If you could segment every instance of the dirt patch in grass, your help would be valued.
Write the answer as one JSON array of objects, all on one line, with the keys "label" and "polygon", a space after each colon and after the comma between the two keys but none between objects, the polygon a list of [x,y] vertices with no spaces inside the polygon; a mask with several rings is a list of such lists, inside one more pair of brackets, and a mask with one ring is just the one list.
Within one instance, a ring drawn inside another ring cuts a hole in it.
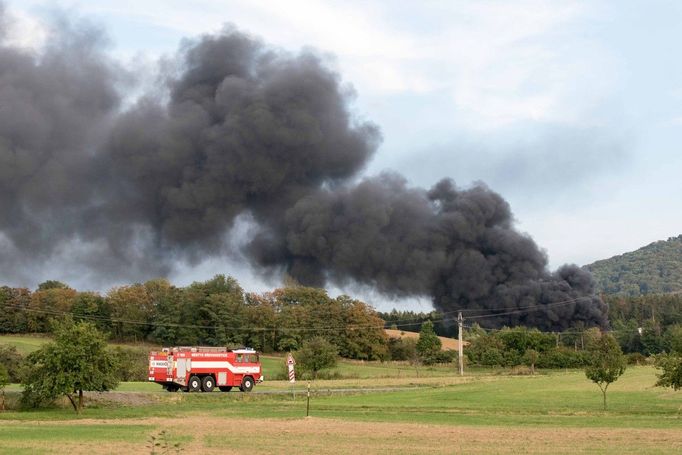
[{"label": "dirt patch in grass", "polygon": [[114,404],[118,406],[142,406],[161,402],[178,401],[180,398],[179,394],[158,394],[143,392],[121,392],[112,391],[108,392],[86,392],[84,395],[86,402],[86,406],[96,406],[101,405],[106,406]]},{"label": "dirt patch in grass", "polygon": [[[493,427],[470,427],[400,423],[370,423],[318,418],[291,419],[287,420],[264,419],[217,418],[207,415],[177,418],[150,418],[113,421],[118,425],[129,424],[131,428],[146,424],[155,429],[149,436],[165,429],[175,441],[181,441],[182,453],[223,454],[270,453],[325,454],[348,453],[417,453],[440,454],[467,453],[682,453],[682,432],[677,430],[584,428],[578,429],[551,428],[537,429]],[[49,446],[44,442],[12,441],[12,447],[41,451],[71,453],[139,453],[147,450],[148,439],[144,442],[102,442],[81,441],[77,446],[62,442]],[[102,425],[113,420],[90,419],[59,422],[60,426]],[[36,422],[36,431],[40,431],[41,422]]]}]

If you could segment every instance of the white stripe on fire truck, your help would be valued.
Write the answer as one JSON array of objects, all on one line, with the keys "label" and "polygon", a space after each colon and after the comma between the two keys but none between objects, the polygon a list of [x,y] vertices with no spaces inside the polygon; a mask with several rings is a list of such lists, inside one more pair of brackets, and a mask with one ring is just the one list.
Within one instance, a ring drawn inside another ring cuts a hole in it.
[{"label": "white stripe on fire truck", "polygon": [[259,372],[259,367],[243,367],[233,366],[230,362],[224,361],[200,361],[192,360],[191,365],[192,370],[204,368],[227,369],[233,373],[248,374],[253,374]]}]

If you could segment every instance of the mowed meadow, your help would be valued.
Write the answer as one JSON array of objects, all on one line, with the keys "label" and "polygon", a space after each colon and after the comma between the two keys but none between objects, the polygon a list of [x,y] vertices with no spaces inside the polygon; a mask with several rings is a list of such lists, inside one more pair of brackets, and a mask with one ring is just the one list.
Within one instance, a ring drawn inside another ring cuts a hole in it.
[{"label": "mowed meadow", "polygon": [[[682,392],[654,387],[656,370],[648,366],[632,367],[608,389],[608,411],[601,411],[601,395],[596,385],[587,380],[581,370],[542,371],[535,375],[517,375],[507,370],[470,370],[461,378],[453,367],[414,367],[404,363],[340,361],[332,380],[318,380],[311,383],[310,417],[306,417],[306,382],[297,382],[293,389],[287,381],[268,381],[282,366],[284,358],[265,356],[263,360],[266,380],[249,395],[238,392],[202,394],[166,393],[156,384],[130,382],[121,384],[115,392],[87,394],[87,408],[78,416],[64,402],[45,410],[0,413],[0,453],[151,453],[154,445],[156,453],[305,453],[582,453],[679,453],[682,449]],[[2,343],[37,347],[41,340],[28,337],[0,337]],[[21,390],[17,384],[7,388],[7,401],[16,400]]]}]

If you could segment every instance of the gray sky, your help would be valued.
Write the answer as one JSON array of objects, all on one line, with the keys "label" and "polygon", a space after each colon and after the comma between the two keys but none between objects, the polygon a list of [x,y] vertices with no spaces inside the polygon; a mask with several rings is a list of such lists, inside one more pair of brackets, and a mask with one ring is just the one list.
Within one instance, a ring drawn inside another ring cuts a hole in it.
[{"label": "gray sky", "polygon": [[[383,142],[365,174],[370,176],[388,168],[399,172],[416,185],[428,187],[443,177],[451,177],[462,187],[481,180],[509,200],[520,230],[529,233],[548,254],[551,269],[565,263],[585,264],[679,234],[682,155],[676,151],[682,135],[682,63],[672,50],[682,39],[682,4],[674,1],[629,2],[457,1],[430,2],[386,1],[301,2],[201,0],[189,1],[52,1],[6,0],[9,12],[21,19],[9,38],[18,46],[38,46],[43,38],[42,22],[59,10],[95,22],[106,30],[111,40],[110,52],[131,67],[151,66],[159,57],[175,53],[182,38],[218,31],[227,22],[273,45],[294,52],[309,46],[328,56],[328,62],[357,93],[352,111],[382,128]],[[269,287],[238,260],[227,262],[212,260],[183,270],[171,279],[181,284],[224,272],[242,279],[247,289]]]}]

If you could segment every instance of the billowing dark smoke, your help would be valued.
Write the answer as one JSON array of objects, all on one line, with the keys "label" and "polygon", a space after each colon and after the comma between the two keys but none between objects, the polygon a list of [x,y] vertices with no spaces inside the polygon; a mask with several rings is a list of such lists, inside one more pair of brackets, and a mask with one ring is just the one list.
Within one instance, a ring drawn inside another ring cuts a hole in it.
[{"label": "billowing dark smoke", "polygon": [[[380,138],[375,125],[356,121],[348,112],[348,91],[312,52],[293,55],[277,51],[233,29],[182,44],[172,69],[161,77],[163,90],[147,95],[123,111],[119,88],[128,77],[101,51],[101,34],[93,29],[61,24],[39,55],[0,46],[0,274],[9,278],[38,269],[44,261],[62,261],[96,280],[103,277],[140,280],[169,272],[178,260],[196,260],[225,253],[226,235],[239,215],[248,214],[261,229],[244,251],[263,270],[282,270],[306,285],[365,283],[390,296],[430,296],[439,310],[470,309],[470,315],[503,313],[483,321],[490,325],[521,324],[559,330],[581,321],[588,325],[605,325],[605,307],[595,296],[589,274],[569,265],[550,275],[545,257],[530,238],[515,231],[508,203],[481,183],[461,190],[445,179],[429,190],[409,187],[403,178],[391,173],[353,183],[378,146]],[[524,311],[527,307],[545,303],[541,311]],[[0,27],[7,27],[8,19],[0,14]]]},{"label": "billowing dark smoke", "polygon": [[210,36],[185,45],[181,52],[182,74],[168,80],[169,100],[157,101],[145,99],[118,120],[103,156],[113,174],[114,189],[125,207],[135,209],[124,215],[128,220],[151,225],[166,247],[205,252],[219,247],[226,230],[238,214],[249,211],[260,221],[278,220],[300,198],[323,185],[334,186],[354,175],[367,161],[378,144],[378,130],[370,124],[353,125],[346,108],[346,98],[341,91],[337,76],[324,68],[315,56],[307,53],[296,57],[276,53],[243,34],[231,30],[220,36]]},{"label": "billowing dark smoke", "polygon": [[[101,181],[103,170],[96,167],[97,147],[108,134],[110,123],[121,102],[116,87],[124,74],[102,52],[104,41],[99,30],[85,25],[75,26],[63,21],[56,24],[41,52],[22,50],[6,45],[2,40],[13,23],[0,5],[0,272],[6,280],[23,280],[51,258],[63,254],[73,257],[80,255],[80,246],[92,241],[89,253],[82,258],[81,267],[87,270],[90,263],[104,266],[114,260],[115,254],[97,255],[95,249],[108,253],[106,230],[97,229],[93,219],[97,202],[93,197],[93,191]],[[74,246],[68,253],[63,250],[69,245]]]},{"label": "billowing dark smoke", "polygon": [[[467,316],[478,318],[489,313],[502,315],[478,320],[486,325],[524,325],[555,330],[565,329],[579,321],[587,325],[606,325],[605,306],[594,294],[592,277],[576,266],[564,266],[552,275],[546,271],[546,259],[532,239],[513,230],[509,204],[481,183],[468,190],[458,190],[450,180],[442,180],[429,191],[407,187],[403,177],[387,174],[344,189],[320,190],[303,198],[287,211],[283,225],[267,231],[251,243],[251,251],[261,264],[274,266],[285,264],[290,274],[302,282],[321,285],[328,281],[343,283],[349,280],[373,286],[387,295],[398,296],[431,295],[435,308],[447,312],[465,308]],[[549,303],[534,311],[528,307]]]}]

